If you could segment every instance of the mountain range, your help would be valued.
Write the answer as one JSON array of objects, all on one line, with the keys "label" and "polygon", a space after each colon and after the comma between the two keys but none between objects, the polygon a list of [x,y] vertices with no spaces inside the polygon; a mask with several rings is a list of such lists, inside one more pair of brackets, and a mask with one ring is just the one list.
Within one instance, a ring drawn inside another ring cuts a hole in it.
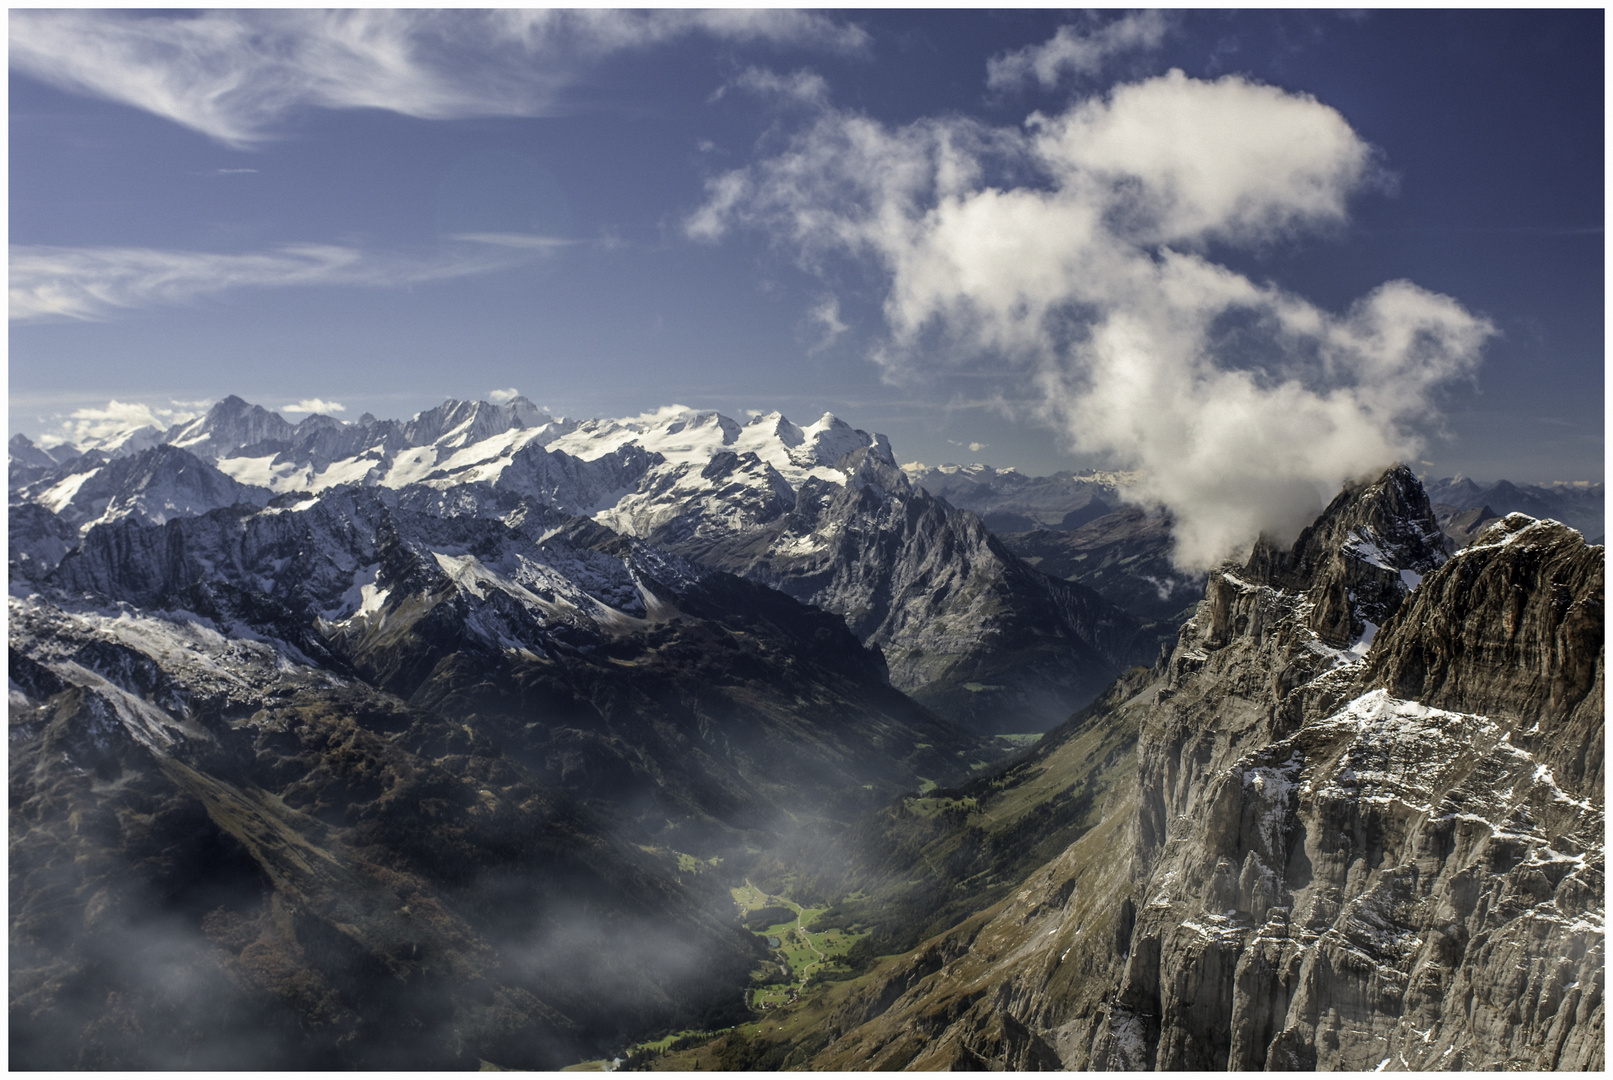
[{"label": "mountain range", "polygon": [[[1429,490],[1403,467],[1349,485],[1291,546],[1262,541],[1244,564],[1192,577],[1169,564],[1169,516],[1123,503],[1126,477],[899,466],[888,441],[826,415],[810,425],[672,407],[628,419],[564,420],[529,402],[449,402],[404,421],[311,416],[297,424],[232,396],[191,422],[42,447],[14,435],[9,458],[12,1064],[29,1068],[557,1068],[665,1030],[720,1031],[662,1065],[855,1067],[1598,1067],[1601,1061],[1602,553],[1567,525],[1496,509],[1526,498],[1600,528],[1600,490],[1441,482]],[[782,955],[733,917],[732,889],[755,881],[865,940],[860,966],[756,1028],[751,991]]]},{"label": "mountain range", "polygon": [[125,519],[152,524],[243,504],[278,512],[347,486],[402,492],[413,500],[476,501],[469,513],[505,514],[519,500],[596,523],[712,569],[728,570],[843,617],[859,639],[882,650],[894,685],[954,722],[987,733],[1043,730],[1086,702],[1135,661],[1152,661],[1170,631],[1074,583],[1039,574],[1001,544],[978,520],[915,486],[895,464],[888,442],[827,415],[803,428],[772,412],[742,425],[720,414],[673,407],[635,418],[578,422],[550,417],[522,397],[502,404],[451,401],[402,423],[365,416],[348,425],[316,414],[293,426],[275,414],[231,396],[195,420],[161,432],[144,428],[94,447],[41,451],[21,435],[11,440],[13,501],[49,511],[58,521],[30,509],[17,557],[47,570],[65,524],[81,531]]}]

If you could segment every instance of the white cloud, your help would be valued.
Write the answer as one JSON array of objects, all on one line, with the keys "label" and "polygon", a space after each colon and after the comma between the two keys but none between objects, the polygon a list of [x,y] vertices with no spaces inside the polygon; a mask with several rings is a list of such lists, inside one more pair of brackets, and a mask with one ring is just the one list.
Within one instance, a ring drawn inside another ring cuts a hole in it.
[{"label": "white cloud", "polygon": [[811,11],[757,8],[694,10],[548,9],[518,9],[498,11],[492,15],[534,51],[568,49],[593,55],[662,44],[697,33],[737,43],[818,48],[837,53],[857,53],[867,48],[871,38],[856,24],[842,24]]},{"label": "white cloud", "polygon": [[202,415],[211,404],[211,400],[191,401],[170,401],[166,405],[136,402],[122,402],[112,399],[103,407],[79,407],[62,419],[58,429],[44,434],[35,442],[49,448],[68,442],[82,449],[98,447],[109,449],[120,445],[133,434],[145,429],[165,431],[173,425],[186,422]]},{"label": "white cloud", "polygon": [[520,396],[519,391],[514,388],[508,388],[506,389],[499,389],[489,392],[488,400],[495,404],[504,404]]},{"label": "white cloud", "polygon": [[1012,88],[1035,79],[1044,88],[1052,89],[1065,73],[1089,77],[1097,76],[1112,57],[1125,53],[1159,48],[1171,26],[1168,16],[1160,11],[1130,12],[1087,33],[1071,25],[1062,26],[1048,42],[997,55],[988,61],[988,86],[994,89]]},{"label": "white cloud", "polygon": [[293,404],[281,406],[280,411],[284,413],[307,413],[328,414],[345,411],[347,407],[341,403],[317,398],[305,398]]},{"label": "white cloud", "polygon": [[65,89],[145,109],[240,149],[271,139],[289,113],[300,108],[380,108],[425,119],[553,114],[564,92],[596,61],[613,52],[645,48],[697,34],[738,42],[802,46],[843,52],[863,49],[869,40],[861,29],[815,13],[795,11],[423,10],[398,11],[286,9],[169,14],[48,10],[13,10],[8,25],[12,68]]},{"label": "white cloud", "polygon": [[823,298],[810,314],[811,320],[823,328],[823,336],[818,342],[808,349],[808,355],[815,354],[831,347],[849,328],[841,319],[838,298],[832,295]]},{"label": "white cloud", "polygon": [[1069,447],[1139,472],[1131,496],[1168,506],[1175,515],[1177,561],[1195,569],[1241,554],[1262,530],[1288,541],[1343,481],[1415,454],[1440,385],[1470,370],[1493,327],[1452,300],[1400,280],[1380,286],[1343,313],[1326,312],[1274,284],[1255,282],[1204,257],[1208,240],[1259,246],[1345,223],[1348,198],[1374,183],[1373,152],[1334,110],[1310,98],[1230,77],[1208,83],[1174,72],[1077,103],[1056,117],[1035,116],[1023,129],[991,130],[965,119],[923,120],[895,130],[852,112],[826,112],[794,137],[783,152],[712,180],[706,203],[685,224],[690,235],[714,241],[736,226],[761,227],[815,272],[846,256],[883,271],[888,335],[873,355],[893,380],[966,364],[1035,389],[1035,417],[1059,430]]},{"label": "white cloud", "polygon": [[485,244],[501,247],[548,251],[571,245],[579,242],[574,240],[522,233],[485,233],[474,233],[452,234],[449,239]]},{"label": "white cloud", "polygon": [[720,87],[710,97],[713,102],[722,99],[730,89],[743,90],[758,94],[774,96],[809,107],[822,108],[828,106],[829,88],[823,77],[807,69],[802,69],[784,76],[767,69],[752,66]]},{"label": "white cloud", "polygon": [[245,287],[330,286],[398,286],[494,271],[518,264],[529,254],[444,252],[427,258],[369,252],[335,245],[286,245],[267,252],[232,254],[136,248],[80,248],[41,246],[14,246],[9,250],[9,316],[14,322],[58,318],[93,320],[105,319],[117,311],[159,304],[183,304],[209,294]]},{"label": "white cloud", "polygon": [[1101,184],[1101,200],[1112,226],[1132,241],[1144,244],[1194,242],[1211,237],[1255,242],[1289,230],[1344,221],[1347,197],[1376,176],[1371,148],[1357,137],[1340,114],[1310,97],[1230,76],[1211,82],[1195,80],[1175,69],[1165,76],[1117,88],[1106,98],[1088,99],[1055,119],[1033,118],[1037,153],[1060,180]]}]

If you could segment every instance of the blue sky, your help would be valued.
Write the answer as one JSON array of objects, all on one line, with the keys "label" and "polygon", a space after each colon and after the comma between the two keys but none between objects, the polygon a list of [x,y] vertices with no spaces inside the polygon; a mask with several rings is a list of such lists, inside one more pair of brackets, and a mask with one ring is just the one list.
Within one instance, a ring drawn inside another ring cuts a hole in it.
[{"label": "blue sky", "polygon": [[338,417],[405,416],[443,400],[514,388],[566,416],[627,415],[674,402],[731,413],[778,408],[803,423],[828,410],[890,437],[903,461],[979,461],[1037,472],[1084,466],[1142,467],[1162,476],[1157,498],[1250,498],[1294,484],[1323,487],[1386,455],[1413,458],[1422,472],[1532,481],[1603,478],[1603,12],[1132,13],[930,11],[588,13],[525,19],[460,12],[330,16],[296,10],[264,13],[12,12],[10,427],[37,436],[116,401],[167,417],[232,392],[270,407],[339,402]]}]

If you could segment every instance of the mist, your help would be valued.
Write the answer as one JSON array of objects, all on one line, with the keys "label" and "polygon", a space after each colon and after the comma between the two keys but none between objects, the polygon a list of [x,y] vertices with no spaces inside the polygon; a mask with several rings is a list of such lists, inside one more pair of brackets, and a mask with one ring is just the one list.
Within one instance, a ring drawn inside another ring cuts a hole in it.
[{"label": "mist", "polygon": [[1337,111],[1313,98],[1231,76],[1205,82],[1175,71],[1080,100],[1058,115],[1032,114],[1019,128],[992,128],[964,118],[923,119],[894,129],[852,111],[824,108],[777,153],[712,179],[706,203],[685,222],[690,236],[715,242],[736,228],[760,229],[803,267],[833,284],[849,266],[875,268],[883,287],[883,331],[871,355],[891,382],[934,380],[959,371],[989,374],[1002,401],[1032,391],[1018,418],[1052,427],[1069,452],[1096,455],[1138,475],[1124,497],[1169,510],[1175,522],[1173,558],[1181,570],[1198,571],[1243,554],[1262,533],[1287,544],[1345,481],[1415,456],[1438,419],[1439,388],[1471,373],[1494,326],[1450,298],[1402,280],[1385,282],[1342,311],[1327,311],[1273,282],[1257,282],[1214,259],[1219,250],[1268,250],[1346,227],[1351,197],[1393,189],[1393,177]]}]

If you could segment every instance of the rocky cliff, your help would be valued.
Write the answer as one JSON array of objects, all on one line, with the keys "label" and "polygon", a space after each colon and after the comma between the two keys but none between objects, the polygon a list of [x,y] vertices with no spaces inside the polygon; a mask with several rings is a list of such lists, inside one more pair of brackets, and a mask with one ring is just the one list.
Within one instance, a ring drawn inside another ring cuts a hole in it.
[{"label": "rocky cliff", "polygon": [[1102,1069],[1437,1069],[1450,1068],[1599,1069],[1603,1062],[1603,553],[1562,525],[1511,516],[1447,562],[1427,499],[1406,470],[1349,487],[1289,551],[1262,545],[1245,566],[1212,573],[1205,599],[1150,684],[1048,738],[1069,741],[1091,724],[1136,723],[1135,794],[1110,799],[1099,822],[1002,900],[883,968],[843,1010],[816,1064],[829,1067],[1053,1067]]}]

